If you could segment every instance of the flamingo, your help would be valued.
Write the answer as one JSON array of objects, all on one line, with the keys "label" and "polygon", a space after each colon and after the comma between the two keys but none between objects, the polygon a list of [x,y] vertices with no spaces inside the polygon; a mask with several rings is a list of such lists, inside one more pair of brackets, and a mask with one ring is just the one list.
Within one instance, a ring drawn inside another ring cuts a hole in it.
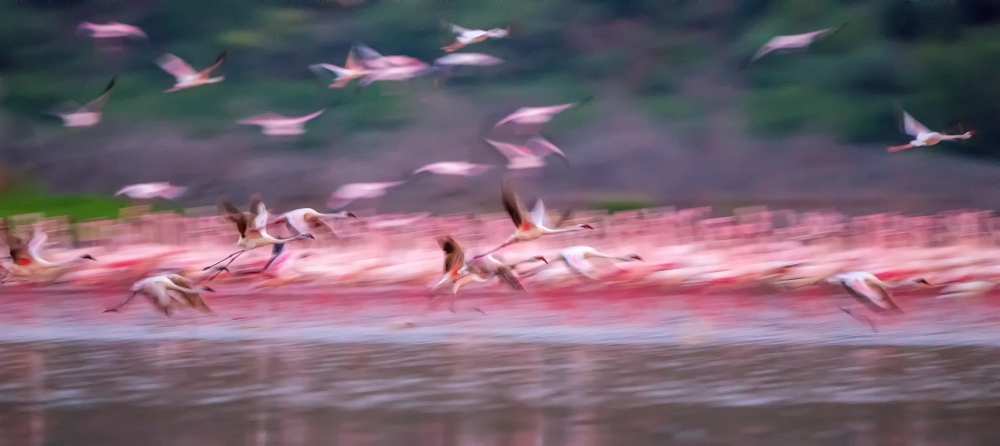
[{"label": "flamingo", "polygon": [[469,176],[476,176],[486,172],[493,167],[489,165],[472,163],[461,161],[446,161],[427,164],[413,171],[414,176],[421,173],[428,173],[440,175]]},{"label": "flamingo", "polygon": [[221,67],[225,60],[227,55],[227,51],[222,51],[217,57],[214,63],[208,67],[200,71],[196,71],[186,62],[177,56],[169,53],[162,55],[156,62],[162,69],[175,77],[176,81],[174,86],[164,91],[168,93],[210,84],[218,83],[224,81],[224,76],[211,77],[213,73]]},{"label": "flamingo", "polygon": [[335,229],[323,220],[325,218],[358,218],[354,213],[345,211],[333,213],[322,213],[310,208],[299,208],[284,213],[280,215],[270,223],[285,224],[289,231],[296,235],[303,234],[308,234],[317,229],[323,228],[327,230],[336,237]]},{"label": "flamingo", "polygon": [[489,139],[483,139],[508,160],[507,169],[512,170],[539,168],[545,165],[544,158],[550,155],[556,155],[568,163],[568,159],[563,151],[546,139],[542,137],[534,137],[522,144],[516,144],[497,141]]},{"label": "flamingo", "polygon": [[389,189],[393,188],[405,183],[405,181],[393,181],[385,182],[351,183],[340,186],[331,196],[328,202],[328,207],[335,209],[343,207],[358,199],[367,199],[380,197],[385,195]]},{"label": "flamingo", "polygon": [[538,107],[523,107],[516,110],[512,113],[503,118],[494,125],[494,128],[510,123],[525,125],[539,125],[544,124],[552,120],[554,116],[577,105],[576,103],[566,103],[557,105]]},{"label": "flamingo", "polygon": [[97,39],[122,38],[147,38],[146,34],[143,30],[136,26],[118,22],[96,23],[85,21],[76,26],[79,32],[86,32],[90,34],[90,37]]},{"label": "flamingo", "polygon": [[412,67],[427,67],[426,63],[418,59],[409,56],[397,55],[384,56],[377,51],[363,44],[357,44],[351,49],[360,57],[359,64],[370,70],[380,70],[389,68]]},{"label": "flamingo", "polygon": [[637,254],[630,254],[623,256],[617,256],[605,253],[589,246],[574,246],[560,250],[558,259],[564,262],[570,270],[578,275],[587,279],[594,280],[598,279],[594,271],[596,270],[595,266],[590,262],[589,258],[602,258],[616,260],[624,262],[643,261],[643,258]]},{"label": "flamingo", "polygon": [[133,199],[148,199],[161,198],[171,200],[178,198],[186,192],[186,187],[172,185],[170,182],[154,182],[152,183],[143,183],[128,185],[116,192],[115,196],[124,195]]},{"label": "flamingo", "polygon": [[534,240],[544,235],[574,232],[585,230],[591,230],[595,228],[588,224],[580,224],[573,227],[559,229],[546,227],[546,211],[542,199],[538,199],[530,215],[523,210],[516,194],[505,181],[502,187],[502,201],[505,209],[516,227],[515,231],[509,238],[496,248],[479,255],[475,258],[483,257],[498,251],[503,248],[515,243]]},{"label": "flamingo", "polygon": [[352,81],[366,76],[370,71],[360,62],[352,49],[348,54],[346,61],[343,67],[327,63],[315,64],[308,66],[314,73],[321,74],[325,72],[329,72],[335,74],[335,79],[328,87],[334,89],[344,88]]},{"label": "flamingo", "polygon": [[974,133],[970,131],[955,135],[936,132],[931,130],[915,119],[907,112],[903,110],[903,128],[904,132],[914,138],[911,142],[902,145],[890,146],[887,150],[891,153],[903,151],[919,147],[927,147],[936,145],[943,141],[962,140],[967,140],[972,138]]},{"label": "flamingo", "polygon": [[801,34],[776,36],[767,41],[754,55],[750,61],[752,63],[772,53],[777,51],[799,49],[807,48],[818,40],[826,37],[840,30],[844,25],[827,28]]},{"label": "flamingo", "polygon": [[441,48],[443,51],[451,53],[472,44],[484,42],[490,39],[500,39],[509,36],[509,28],[475,29],[465,28],[455,24],[446,23],[452,33],[455,34],[455,42]]},{"label": "flamingo", "polygon": [[228,260],[227,264],[221,268],[226,268],[244,253],[257,248],[267,246],[272,246],[272,256],[259,272],[266,271],[280,254],[283,250],[285,243],[305,239],[316,239],[313,235],[307,233],[299,234],[286,238],[277,238],[267,233],[267,228],[269,214],[262,200],[259,195],[254,195],[250,201],[250,213],[243,213],[234,205],[227,201],[220,202],[220,210],[226,214],[225,218],[233,222],[239,233],[239,238],[236,245],[239,250],[225,257],[221,260],[203,269],[204,272]]},{"label": "flamingo", "polygon": [[[431,288],[432,292],[447,283],[452,283],[452,296],[456,295],[463,286],[472,282],[487,282],[494,278],[498,278],[514,290],[523,291],[524,287],[519,278],[516,268],[520,265],[537,261],[548,263],[544,256],[536,256],[523,261],[511,264],[506,263],[494,256],[490,255],[466,262],[464,251],[460,244],[451,236],[444,236],[437,239],[438,243],[445,255],[444,266],[444,274]],[[454,312],[455,297],[452,297],[449,309]]]},{"label": "flamingo", "polygon": [[434,63],[437,66],[492,66],[500,64],[505,60],[491,55],[479,53],[453,53],[436,59]]},{"label": "flamingo", "polygon": [[291,136],[305,134],[304,124],[320,116],[326,109],[322,109],[306,115],[290,117],[274,113],[267,113],[255,116],[238,121],[242,125],[252,125],[259,126],[264,135],[273,136]]},{"label": "flamingo", "polygon": [[90,127],[98,124],[102,118],[102,109],[108,101],[110,97],[112,88],[116,85],[116,77],[113,77],[99,96],[95,99],[82,106],[71,102],[65,105],[64,110],[51,113],[62,119],[64,127]]},{"label": "flamingo", "polygon": [[5,239],[12,262],[9,266],[8,275],[17,278],[23,277],[43,281],[53,281],[67,272],[72,268],[84,261],[97,261],[94,257],[89,254],[61,261],[50,261],[42,256],[42,250],[48,238],[47,234],[36,226],[33,231],[31,239],[26,243],[20,238],[11,233],[5,225],[1,230]]},{"label": "flamingo", "polygon": [[[193,308],[206,313],[212,312],[201,296],[201,291],[194,288],[193,283],[182,274],[171,273],[151,276],[135,282],[130,288],[131,294],[118,304],[105,310],[104,312],[118,312],[138,294],[144,294],[152,305],[167,316],[171,315],[172,308],[179,305]],[[202,287],[202,291],[215,292],[211,287]]]},{"label": "flamingo", "polygon": [[[874,313],[883,314],[900,314],[902,310],[893,299],[891,289],[906,284],[915,284],[930,286],[929,282],[921,277],[900,282],[886,283],[870,272],[857,271],[837,274],[823,280],[825,283],[842,286],[850,295]],[[841,310],[853,317],[865,321],[875,330],[875,326],[870,319],[857,315],[842,306]]]}]

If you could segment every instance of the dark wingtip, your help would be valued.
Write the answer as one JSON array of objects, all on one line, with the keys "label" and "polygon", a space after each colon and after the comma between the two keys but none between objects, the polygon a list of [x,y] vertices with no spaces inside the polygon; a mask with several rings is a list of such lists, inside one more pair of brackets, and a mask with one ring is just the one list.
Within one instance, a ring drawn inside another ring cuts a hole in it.
[{"label": "dark wingtip", "polygon": [[105,88],[103,92],[105,93],[111,90],[116,84],[116,82],[118,75],[114,75],[109,82]]}]

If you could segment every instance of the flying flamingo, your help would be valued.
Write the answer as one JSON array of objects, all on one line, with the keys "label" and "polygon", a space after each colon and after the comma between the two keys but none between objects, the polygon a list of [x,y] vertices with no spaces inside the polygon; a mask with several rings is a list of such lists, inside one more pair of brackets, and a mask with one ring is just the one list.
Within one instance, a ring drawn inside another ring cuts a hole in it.
[{"label": "flying flamingo", "polygon": [[176,81],[174,86],[164,91],[168,93],[210,84],[218,83],[224,81],[224,76],[212,77],[212,74],[221,67],[226,58],[227,52],[223,51],[218,56],[215,62],[208,67],[200,71],[196,71],[186,62],[175,55],[168,53],[160,57],[156,62],[162,69],[175,77]]},{"label": "flying flamingo", "polygon": [[437,66],[449,67],[460,66],[491,66],[503,63],[503,59],[491,55],[479,53],[453,53],[436,59],[434,63]]},{"label": "flying flamingo", "polygon": [[239,124],[260,126],[263,135],[274,136],[291,136],[305,134],[304,124],[320,116],[326,109],[322,109],[306,115],[290,117],[274,113],[267,113],[255,116],[238,121]]},{"label": "flying flamingo", "polygon": [[484,42],[490,39],[500,39],[509,36],[509,28],[475,29],[465,28],[454,24],[446,23],[451,32],[455,34],[455,42],[441,48],[443,51],[451,53],[472,44]]},{"label": "flying flamingo", "polygon": [[97,39],[122,38],[147,38],[146,32],[136,26],[118,22],[96,23],[84,21],[80,23],[76,29],[80,32],[88,32],[92,38]]},{"label": "flying flamingo", "polygon": [[825,28],[820,30],[800,34],[790,35],[781,35],[773,37],[760,48],[755,54],[749,62],[752,63],[774,52],[779,51],[799,49],[807,48],[818,40],[826,37],[836,32],[845,25],[841,25],[836,27]]},{"label": "flying flamingo", "polygon": [[591,230],[595,229],[588,224],[582,224],[567,228],[560,229],[556,228],[550,228],[546,226],[546,211],[542,199],[537,200],[531,214],[527,214],[523,209],[516,194],[506,181],[502,188],[502,201],[505,209],[516,227],[515,232],[499,246],[475,257],[477,258],[486,256],[514,243],[534,240],[544,235]]},{"label": "flying flamingo", "polygon": [[414,176],[421,173],[428,173],[440,175],[467,176],[476,176],[486,172],[493,167],[489,165],[472,163],[461,161],[447,161],[445,162],[438,162],[425,165],[413,171]]},{"label": "flying flamingo", "polygon": [[592,280],[599,279],[595,273],[596,268],[589,259],[594,258],[599,258],[610,259],[624,262],[643,261],[643,258],[637,254],[631,254],[623,256],[617,256],[605,253],[589,246],[574,246],[560,250],[558,259],[564,262],[570,270],[582,277]]},{"label": "flying flamingo", "polygon": [[306,234],[311,234],[314,230],[322,228],[327,230],[336,237],[336,232],[332,226],[323,220],[326,218],[358,218],[354,213],[345,211],[333,213],[322,213],[310,208],[300,208],[283,213],[276,218],[270,223],[284,224],[292,233],[297,235]]},{"label": "flying flamingo", "polygon": [[[144,294],[152,305],[167,316],[171,315],[172,308],[178,305],[190,307],[210,314],[212,311],[201,297],[201,291],[195,289],[191,281],[181,274],[162,274],[145,278],[134,283],[130,289],[131,294],[116,306],[107,309],[103,312],[118,312],[138,294]],[[215,292],[211,287],[202,287],[203,291]]]},{"label": "flying flamingo", "polygon": [[229,261],[219,271],[224,270],[245,252],[264,246],[272,246],[272,255],[268,262],[259,272],[266,271],[284,249],[284,243],[305,239],[316,239],[312,234],[299,234],[286,238],[276,238],[267,233],[269,214],[260,196],[254,195],[250,201],[250,213],[243,213],[234,205],[227,201],[220,202],[220,210],[226,214],[225,218],[233,222],[239,233],[239,238],[236,246],[240,249],[202,270],[206,271],[213,268],[225,261]]},{"label": "flying flamingo", "polygon": [[334,209],[340,208],[358,199],[367,199],[380,197],[385,195],[389,189],[393,188],[405,183],[405,181],[393,181],[389,182],[350,183],[341,186],[333,193],[328,201],[327,206]]},{"label": "flying flamingo", "polygon": [[546,259],[540,255],[520,262],[508,264],[491,255],[466,262],[464,251],[460,244],[450,236],[438,237],[438,243],[445,255],[444,266],[444,274],[430,290],[434,291],[447,283],[452,283],[452,297],[449,309],[454,312],[455,296],[463,286],[472,282],[487,282],[494,278],[498,278],[512,288],[520,291],[524,289],[516,270],[518,265],[539,261],[548,263]]},{"label": "flying flamingo", "polygon": [[170,182],[155,182],[151,183],[142,183],[125,186],[116,193],[115,196],[125,195],[130,198],[139,200],[148,199],[161,198],[171,200],[178,198],[186,192],[186,187],[172,185]]},{"label": "flying flamingo", "polygon": [[545,165],[544,158],[550,155],[556,155],[568,163],[568,159],[563,151],[546,139],[542,137],[534,137],[522,144],[516,144],[497,141],[489,139],[483,139],[508,160],[507,169],[512,170],[539,168]]},{"label": "flying flamingo", "polygon": [[321,74],[328,72],[335,74],[335,80],[327,87],[336,89],[343,88],[350,84],[351,81],[362,78],[368,74],[370,70],[360,63],[353,49],[348,54],[346,61],[343,67],[327,63],[315,64],[308,66],[314,73]]},{"label": "flying flamingo", "polygon": [[8,270],[10,276],[17,278],[37,279],[41,281],[53,281],[83,261],[97,261],[89,253],[76,258],[61,261],[50,261],[42,256],[42,250],[48,238],[47,234],[36,226],[30,240],[26,243],[20,238],[11,233],[5,225],[1,230],[3,234],[12,262]]},{"label": "flying flamingo", "polygon": [[[842,286],[850,295],[874,313],[883,314],[897,314],[902,313],[902,309],[897,305],[892,296],[891,289],[902,285],[915,284],[930,286],[929,282],[923,278],[919,278],[898,282],[886,283],[870,272],[848,272],[834,275],[823,280],[825,283]],[[842,307],[842,311],[854,318],[865,322],[875,331],[875,325],[871,320],[863,316],[857,315],[849,310]]]},{"label": "flying flamingo", "polygon": [[927,147],[936,145],[943,141],[962,140],[967,140],[972,138],[974,133],[970,131],[955,135],[940,133],[929,129],[905,111],[903,111],[903,128],[904,132],[914,138],[911,142],[902,145],[890,146],[887,150],[891,153],[908,150],[919,147]]},{"label": "flying flamingo", "polygon": [[112,78],[99,97],[82,106],[71,102],[63,106],[64,110],[58,111],[51,113],[62,119],[64,127],[90,127],[99,123],[102,118],[102,109],[108,101],[110,97],[112,88],[115,86],[116,78]]},{"label": "flying flamingo", "polygon": [[516,110],[499,121],[493,126],[496,128],[508,123],[527,125],[539,125],[544,124],[552,120],[554,116],[577,105],[576,103],[566,103],[552,106],[534,107],[523,107]]}]

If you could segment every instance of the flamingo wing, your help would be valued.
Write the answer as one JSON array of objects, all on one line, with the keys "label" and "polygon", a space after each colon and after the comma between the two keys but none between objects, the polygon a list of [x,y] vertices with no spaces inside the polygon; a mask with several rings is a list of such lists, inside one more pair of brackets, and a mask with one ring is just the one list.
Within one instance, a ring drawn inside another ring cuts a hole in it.
[{"label": "flamingo wing", "polygon": [[269,217],[268,211],[262,199],[259,195],[255,195],[251,198],[250,209],[250,213],[251,229],[258,230],[265,230]]},{"label": "flamingo wing", "polygon": [[497,274],[498,278],[512,288],[521,291],[526,289],[521,282],[516,272],[508,266],[504,265],[497,269]]},{"label": "flamingo wing", "polygon": [[450,236],[439,237],[438,242],[440,247],[445,254],[444,269],[444,273],[457,273],[464,266],[465,262],[464,252],[461,246]]},{"label": "flamingo wing", "polygon": [[518,198],[513,189],[505,182],[502,188],[502,200],[504,208],[517,228],[520,228],[526,222],[524,218],[523,211]]},{"label": "flamingo wing", "polygon": [[164,70],[179,80],[185,78],[195,76],[197,73],[191,66],[182,59],[175,55],[170,53],[166,53],[155,62]]},{"label": "flamingo wing", "polygon": [[37,227],[33,231],[32,237],[28,243],[28,252],[30,256],[36,259],[41,258],[41,251],[48,239],[48,237],[46,233]]},{"label": "flamingo wing", "polygon": [[203,77],[208,77],[215,71],[221,67],[225,60],[227,56],[227,51],[223,50],[217,57],[214,63],[201,71],[197,74]]},{"label": "flamingo wing", "polygon": [[101,95],[88,103],[82,107],[82,111],[95,112],[100,111],[104,106],[110,97],[112,88],[115,86],[116,81],[116,77],[113,77],[103,91]]},{"label": "flamingo wing", "polygon": [[547,221],[547,217],[546,210],[543,200],[538,199],[535,204],[531,212],[531,218],[533,222],[536,226],[546,226]]},{"label": "flamingo wing", "polygon": [[929,133],[930,131],[927,127],[918,121],[905,111],[903,111],[903,129],[905,133],[915,138],[924,133]]},{"label": "flamingo wing", "polygon": [[240,211],[237,207],[230,202],[226,201],[222,201],[219,205],[220,211],[226,214],[225,218],[235,223],[241,236],[245,236],[248,224],[246,215]]},{"label": "flamingo wing", "polygon": [[581,256],[569,255],[562,255],[569,269],[575,273],[585,278],[592,280],[597,280],[597,278],[593,264]]}]

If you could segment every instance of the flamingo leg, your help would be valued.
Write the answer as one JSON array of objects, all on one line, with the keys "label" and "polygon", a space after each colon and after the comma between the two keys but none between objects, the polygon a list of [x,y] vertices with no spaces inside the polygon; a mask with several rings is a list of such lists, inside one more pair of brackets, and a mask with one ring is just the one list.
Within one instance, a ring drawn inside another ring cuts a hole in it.
[{"label": "flamingo leg", "polygon": [[264,267],[259,270],[253,271],[243,271],[238,274],[242,275],[257,274],[265,272],[276,260],[280,256],[284,250],[284,243],[279,243],[274,245],[273,245],[271,257]]},{"label": "flamingo leg", "polygon": [[229,271],[229,266],[239,258],[242,254],[246,252],[246,250],[243,250],[236,253],[232,257],[224,266],[218,268],[215,273],[214,273],[205,280],[207,282],[212,280],[222,273],[224,271]]},{"label": "flamingo leg", "polygon": [[869,318],[863,315],[859,315],[844,307],[840,307],[840,310],[854,319],[859,322],[867,325],[871,328],[872,332],[878,332],[877,328],[873,321]]},{"label": "flamingo leg", "polygon": [[246,250],[241,250],[234,252],[213,264],[203,268],[202,271],[206,271],[218,265],[235,256],[242,254]]},{"label": "flamingo leg", "polygon": [[508,246],[517,242],[517,239],[512,237],[497,247],[491,250],[484,253],[478,255],[473,258],[478,259],[486,256],[496,252]]},{"label": "flamingo leg", "polygon": [[117,312],[123,307],[131,301],[139,292],[132,292],[131,295],[126,298],[121,302],[117,305],[111,308],[109,308],[104,311],[105,313],[112,312]]}]

